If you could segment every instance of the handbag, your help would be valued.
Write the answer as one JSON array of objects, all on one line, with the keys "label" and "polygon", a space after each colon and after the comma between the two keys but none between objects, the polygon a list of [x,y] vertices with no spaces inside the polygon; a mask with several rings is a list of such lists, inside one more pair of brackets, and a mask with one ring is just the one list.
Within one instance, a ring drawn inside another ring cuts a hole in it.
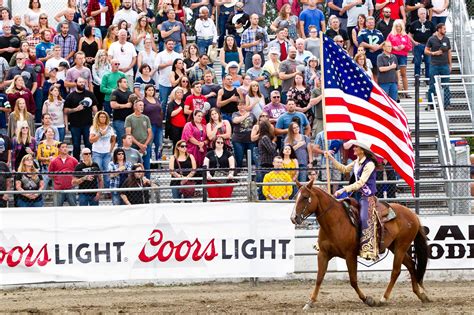
[{"label": "handbag", "polygon": [[[227,181],[228,172],[220,170],[216,170],[214,173],[212,181],[214,181],[218,183],[226,183]],[[219,159],[218,158],[214,150],[214,155],[216,159],[216,168],[219,169],[220,167]],[[220,178],[224,177],[226,179],[214,179],[214,177],[220,177]]]},{"label": "handbag", "polygon": [[209,59],[210,59],[210,63],[213,63],[217,61],[218,57],[218,50],[217,46],[210,45],[208,48],[208,51],[207,51]]},{"label": "handbag", "polygon": [[[179,188],[179,192],[183,195],[184,198],[189,198],[194,197],[195,193],[195,187],[189,187],[187,188]],[[184,181],[180,181],[180,185],[187,185],[185,186],[191,185],[195,185],[195,182],[190,180],[189,180],[185,183],[182,182]],[[176,158],[176,162],[177,161],[180,174],[182,175],[182,171],[180,163]]]}]

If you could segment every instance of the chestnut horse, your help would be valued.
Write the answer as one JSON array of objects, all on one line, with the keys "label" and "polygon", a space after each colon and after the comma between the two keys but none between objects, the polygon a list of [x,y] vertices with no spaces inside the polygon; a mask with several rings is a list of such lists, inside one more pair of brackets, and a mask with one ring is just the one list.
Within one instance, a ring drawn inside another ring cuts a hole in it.
[{"label": "chestnut horse", "polygon": [[[396,203],[390,203],[391,208],[396,212],[396,218],[385,223],[384,242],[386,248],[393,252],[394,256],[390,282],[382,298],[378,301],[364,294],[357,285],[357,258],[359,250],[359,239],[356,228],[352,224],[341,202],[337,201],[334,197],[317,187],[313,187],[313,180],[303,186],[297,182],[298,191],[293,212],[290,220],[295,224],[300,224],[308,217],[314,213],[320,225],[319,234],[319,242],[318,267],[316,285],[304,310],[310,309],[317,300],[318,293],[327,269],[328,263],[333,257],[339,257],[345,259],[349,274],[351,286],[355,289],[360,299],[369,306],[377,306],[386,302],[389,298],[392,290],[401,270],[401,263],[405,265],[410,274],[413,291],[422,302],[430,302],[423,288],[423,279],[426,269],[428,257],[428,247],[425,232],[416,214],[408,208]],[[414,243],[416,262],[410,257],[408,252],[412,242]]]}]

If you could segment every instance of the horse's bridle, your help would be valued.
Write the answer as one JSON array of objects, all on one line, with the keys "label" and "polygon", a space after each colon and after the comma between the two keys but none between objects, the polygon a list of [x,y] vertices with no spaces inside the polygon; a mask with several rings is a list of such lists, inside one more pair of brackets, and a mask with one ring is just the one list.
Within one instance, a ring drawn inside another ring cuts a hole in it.
[{"label": "horse's bridle", "polygon": [[[301,198],[306,199],[306,203],[301,214],[300,213],[300,218],[303,222],[304,221],[313,213],[311,212],[305,216],[302,216],[305,214],[308,207],[310,203],[310,198],[312,197],[305,197],[300,194]],[[317,215],[315,212],[316,219],[319,219],[323,217],[329,211],[331,207],[329,206],[325,209],[324,209],[320,215]],[[301,191],[301,187],[300,190],[298,191]]]}]

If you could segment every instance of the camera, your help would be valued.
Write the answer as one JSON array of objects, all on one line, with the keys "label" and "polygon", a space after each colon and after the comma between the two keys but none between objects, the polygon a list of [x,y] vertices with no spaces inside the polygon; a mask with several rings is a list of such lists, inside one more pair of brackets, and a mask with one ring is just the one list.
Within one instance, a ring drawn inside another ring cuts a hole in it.
[{"label": "camera", "polygon": [[263,41],[264,40],[264,36],[263,32],[256,32],[255,36],[255,40],[259,40]]}]

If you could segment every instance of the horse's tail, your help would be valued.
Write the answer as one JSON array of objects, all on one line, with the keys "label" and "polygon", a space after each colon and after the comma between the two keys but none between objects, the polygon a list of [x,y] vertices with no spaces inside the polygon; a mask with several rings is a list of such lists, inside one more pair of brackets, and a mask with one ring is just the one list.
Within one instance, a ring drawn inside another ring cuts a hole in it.
[{"label": "horse's tail", "polygon": [[427,243],[427,239],[424,228],[421,224],[418,231],[418,232],[414,240],[414,246],[416,262],[416,278],[418,283],[422,286],[423,284],[423,280],[427,265],[428,260],[429,248]]}]

